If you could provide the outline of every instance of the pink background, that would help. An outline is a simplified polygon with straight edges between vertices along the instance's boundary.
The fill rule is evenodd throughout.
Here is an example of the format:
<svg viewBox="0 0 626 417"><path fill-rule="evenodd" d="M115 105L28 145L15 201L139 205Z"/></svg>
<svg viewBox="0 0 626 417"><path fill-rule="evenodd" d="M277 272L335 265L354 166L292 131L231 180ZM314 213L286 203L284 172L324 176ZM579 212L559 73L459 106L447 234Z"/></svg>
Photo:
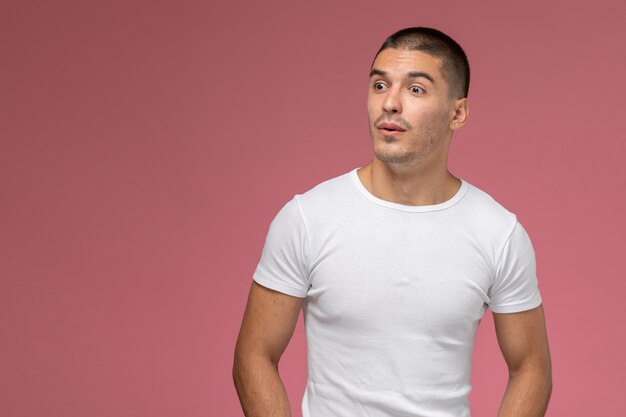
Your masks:
<svg viewBox="0 0 626 417"><path fill-rule="evenodd" d="M322 181L367 163L372 157L365 104L368 69L375 52L385 37L404 26L435 26L457 39L468 53L472 69L469 123L453 137L449 170L481 188L518 216L533 240L553 359L554 389L548 416L626 416L626 353L624 281L625 140L624 129L626 9L623 2L420 2L310 2L102 1L3 1L0 7L0 239L0 416L57 416L242 416L231 377L232 355L249 288L270 221L285 201ZM474 360L472 403L473 417L495 416L508 378L488 311L479 331ZM300 416L300 402L307 376L302 318L280 366L295 416Z"/></svg>

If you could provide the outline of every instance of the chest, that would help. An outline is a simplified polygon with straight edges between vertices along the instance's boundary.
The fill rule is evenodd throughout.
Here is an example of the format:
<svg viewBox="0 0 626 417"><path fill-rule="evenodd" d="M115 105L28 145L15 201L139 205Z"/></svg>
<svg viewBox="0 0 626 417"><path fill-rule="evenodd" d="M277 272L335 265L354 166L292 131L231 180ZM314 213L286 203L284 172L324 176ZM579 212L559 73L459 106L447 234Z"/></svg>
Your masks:
<svg viewBox="0 0 626 417"><path fill-rule="evenodd" d="M317 319L350 329L360 329L366 336L369 331L373 334L407 332L441 334L473 330L485 312L491 278L490 260L485 249L469 234L447 226L427 225L400 225L390 230L388 226L380 229L371 226L358 228L337 229L319 245L315 254L308 297Z"/></svg>

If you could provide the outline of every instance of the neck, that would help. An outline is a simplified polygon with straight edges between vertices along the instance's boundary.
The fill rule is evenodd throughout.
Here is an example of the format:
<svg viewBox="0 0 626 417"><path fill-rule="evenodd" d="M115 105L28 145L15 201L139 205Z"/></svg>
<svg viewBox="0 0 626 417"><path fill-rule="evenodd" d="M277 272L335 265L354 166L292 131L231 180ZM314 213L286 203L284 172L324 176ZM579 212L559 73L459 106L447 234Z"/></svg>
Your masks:
<svg viewBox="0 0 626 417"><path fill-rule="evenodd" d="M357 171L360 180L370 193L381 199L400 204L418 206L439 204L448 200L454 196L461 185L461 181L450 173L445 166L441 169L432 169L432 167L418 166L409 166L405 164L389 164L375 159Z"/></svg>

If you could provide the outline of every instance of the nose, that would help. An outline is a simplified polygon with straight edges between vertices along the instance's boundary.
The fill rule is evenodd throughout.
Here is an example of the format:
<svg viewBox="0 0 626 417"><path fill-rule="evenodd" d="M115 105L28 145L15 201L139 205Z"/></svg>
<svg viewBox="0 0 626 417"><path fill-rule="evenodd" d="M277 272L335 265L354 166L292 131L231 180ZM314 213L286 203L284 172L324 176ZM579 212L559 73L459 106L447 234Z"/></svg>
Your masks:
<svg viewBox="0 0 626 417"><path fill-rule="evenodd" d="M402 109L400 93L399 89L390 88L387 93L383 102L382 105L384 112L389 113L401 113Z"/></svg>

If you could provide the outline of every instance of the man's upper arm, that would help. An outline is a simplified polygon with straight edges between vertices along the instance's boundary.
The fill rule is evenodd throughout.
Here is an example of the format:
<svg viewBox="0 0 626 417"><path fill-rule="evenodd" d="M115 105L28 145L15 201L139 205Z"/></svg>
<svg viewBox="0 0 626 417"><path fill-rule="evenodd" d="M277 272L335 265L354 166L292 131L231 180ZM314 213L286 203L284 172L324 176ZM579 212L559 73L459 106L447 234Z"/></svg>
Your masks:
<svg viewBox="0 0 626 417"><path fill-rule="evenodd" d="M270 289L252 281L245 311L235 350L235 358L240 358L253 356L269 358L276 366L293 334L297 320L304 298L289 295Z"/></svg>
<svg viewBox="0 0 626 417"><path fill-rule="evenodd" d="M543 305L532 309L514 313L493 313L497 339L501 350L508 367L510 376L519 372L530 369L547 371L551 374L551 363L544 316Z"/></svg>
<svg viewBox="0 0 626 417"><path fill-rule="evenodd" d="M258 357L270 359L276 366L292 336L302 304L310 287L308 271L308 248L307 229L297 194L289 201L283 205L270 224L260 260L254 272L244 316L235 351L235 359Z"/></svg>

